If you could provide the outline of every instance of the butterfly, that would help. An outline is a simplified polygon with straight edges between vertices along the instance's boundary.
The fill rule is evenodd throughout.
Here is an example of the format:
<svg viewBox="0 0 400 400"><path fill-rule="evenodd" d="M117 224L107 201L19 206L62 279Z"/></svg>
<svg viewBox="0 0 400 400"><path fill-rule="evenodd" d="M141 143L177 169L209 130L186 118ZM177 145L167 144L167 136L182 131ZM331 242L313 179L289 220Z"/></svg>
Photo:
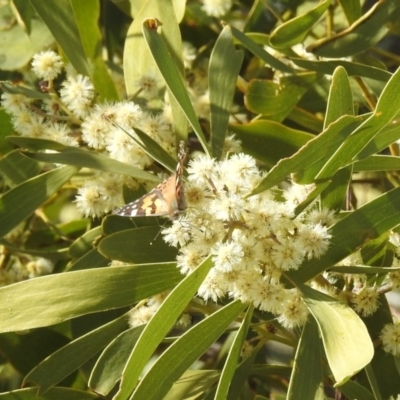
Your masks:
<svg viewBox="0 0 400 400"><path fill-rule="evenodd" d="M178 155L178 163L176 169L175 174L171 176L149 192L138 199L121 207L114 210L112 214L129 217L148 216L168 216L173 220L178 218L180 214L186 209L186 204L183 187L183 176L184 162L186 157L185 142L180 140Z"/></svg>

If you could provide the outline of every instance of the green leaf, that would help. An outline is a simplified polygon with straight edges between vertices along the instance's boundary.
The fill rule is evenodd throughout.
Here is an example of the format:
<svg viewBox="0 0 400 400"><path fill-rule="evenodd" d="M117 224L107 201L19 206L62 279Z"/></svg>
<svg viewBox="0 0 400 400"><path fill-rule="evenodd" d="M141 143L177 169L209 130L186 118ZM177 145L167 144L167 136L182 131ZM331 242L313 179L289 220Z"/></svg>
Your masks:
<svg viewBox="0 0 400 400"><path fill-rule="evenodd" d="M0 199L0 236L3 236L34 212L39 207L50 197L62 187L78 170L73 167L63 167L43 174L28 180L5 193Z"/></svg>
<svg viewBox="0 0 400 400"><path fill-rule="evenodd" d="M11 245L7 240L0 239L0 244L6 247L9 253L24 254L28 254L33 256L47 258L55 262L58 260L67 260L70 258L68 254L68 249L66 248L57 249L53 250L54 249L39 250L27 248L22 248L15 246Z"/></svg>
<svg viewBox="0 0 400 400"><path fill-rule="evenodd" d="M131 6L137 8L133 14L134 20L128 30L124 53L124 69L126 86L128 95L134 95L137 91L137 81L144 76L151 74L160 77L160 74L142 34L142 25L143 21L149 18L156 18L162 22L162 33L165 43L168 48L170 54L168 60L162 60L163 63L168 62L172 62L181 80L184 76L184 67L182 57L182 46L179 26L177 20L182 18L182 7L185 8L182 0L154 0L152 1L142 2L139 12L135 1ZM169 92L174 129L178 139L186 140L187 136L187 120L185 115L175 98ZM137 58L137 54L142 55Z"/></svg>
<svg viewBox="0 0 400 400"><path fill-rule="evenodd" d="M247 108L252 112L260 114L276 121L281 121L285 119L296 105L304 94L317 82L318 76L312 72L307 72L294 75L282 77L278 83L268 80L252 80L249 85L245 98Z"/></svg>
<svg viewBox="0 0 400 400"><path fill-rule="evenodd" d="M353 98L351 87L346 71L343 67L337 67L335 70L333 75L329 94L327 110L324 123L324 129L326 129L329 124L335 121L344 115L354 115Z"/></svg>
<svg viewBox="0 0 400 400"><path fill-rule="evenodd" d="M299 270L295 271L290 271L285 274L299 282L304 282L319 274L326 269L334 265L358 249L369 240L376 238L384 233L400 224L400 211L398 204L400 197L400 188L396 188L382 195L351 213L347 215L330 228L329 232L332 236L330 242L330 246L326 253L318 259L307 261L303 263Z"/></svg>
<svg viewBox="0 0 400 400"><path fill-rule="evenodd" d="M53 330L46 328L42 328L30 332L26 332L22 335L17 333L4 333L0 335L0 349L2 356L7 358L8 362L20 373L23 375L27 374L35 365L55 351L69 342L68 338L62 334Z"/></svg>
<svg viewBox="0 0 400 400"><path fill-rule="evenodd" d="M158 162L171 172L174 173L176 168L177 161L173 158L171 156L166 150L147 134L138 128L134 126L134 130L138 139L129 135L143 150L145 152L156 161Z"/></svg>
<svg viewBox="0 0 400 400"><path fill-rule="evenodd" d="M335 70L339 67L343 67L349 76L359 76L385 82L389 80L392 75L390 72L376 67L358 63L353 61L341 60L315 61L291 57L293 63L302 68L314 71L322 74L333 75Z"/></svg>
<svg viewBox="0 0 400 400"><path fill-rule="evenodd" d="M328 181L326 182L316 184L315 188L310 192L307 196L295 209L295 213L296 217L298 215L306 209L329 185L331 183Z"/></svg>
<svg viewBox="0 0 400 400"><path fill-rule="evenodd" d="M190 123L206 154L210 155L210 150L198 120L191 102L183 79L178 67L173 63L174 57L171 53L168 44L163 36L159 35L156 29L149 28L148 21L154 21L150 19L151 20L145 20L142 25L142 29L144 37L156 64L165 81L170 93L177 102Z"/></svg>
<svg viewBox="0 0 400 400"><path fill-rule="evenodd" d="M400 169L400 158L397 156L375 155L354 163L354 172L367 171L394 171Z"/></svg>
<svg viewBox="0 0 400 400"><path fill-rule="evenodd" d="M99 244L98 249L101 254L112 260L117 260L130 263L139 263L173 261L176 259L177 249L165 243L160 233L162 228L158 226L147 226L142 228L129 229L106 236Z"/></svg>
<svg viewBox="0 0 400 400"><path fill-rule="evenodd" d="M24 153L31 158L46 162L51 162L78 166L101 170L109 172L132 176L138 179L159 183L160 179L154 175L133 166L121 162L111 158L104 154L84 149L71 146L66 146L60 143L51 140L25 137L12 136L7 138L8 141L22 147L35 151L48 149L56 151L58 153ZM138 129L134 129L143 142L138 142L148 154L171 171L175 171L176 162L165 150L146 134Z"/></svg>
<svg viewBox="0 0 400 400"><path fill-rule="evenodd" d="M95 1L83 2L80 0L69 0L70 5L83 49L88 60L90 60L90 76L97 93L99 94L99 100L102 102L106 100L110 101L119 99L119 97L114 82L111 78L106 65L104 61L101 46L99 46L103 39L101 34L99 25L100 13L100 3Z"/></svg>
<svg viewBox="0 0 400 400"><path fill-rule="evenodd" d="M13 44L11 45L2 45L1 50L2 56L0 62L0 69L3 71L12 71L26 67L35 53L39 52L45 48L53 47L54 39L44 23L38 19L33 19L30 36L28 36L22 27L17 24L12 24L6 29L0 29L0 42L4 44Z"/></svg>
<svg viewBox="0 0 400 400"><path fill-rule="evenodd" d="M374 354L374 347L366 327L362 321L350 307L339 301L329 296L301 284L300 290L304 293L304 301L313 316L317 322L330 368L338 385L342 384L363 368L371 361Z"/></svg>
<svg viewBox="0 0 400 400"><path fill-rule="evenodd" d="M37 397L37 388L31 388L15 390L7 392L0 393L0 399L3 400L64 400L87 400L98 399L97 395L89 392L73 389L59 387L51 389L43 396Z"/></svg>
<svg viewBox="0 0 400 400"><path fill-rule="evenodd" d="M10 7L12 8L13 12L17 19L19 25L23 28L25 32L29 35L31 31L31 27L33 12L33 10L30 5L26 0L12 0L10 3Z"/></svg>
<svg viewBox="0 0 400 400"><path fill-rule="evenodd" d="M176 264L148 264L144 266L127 266L104 268L93 270L86 270L46 276L14 284L0 288L0 313L5 316L0 321L0 332L16 331L51 325L85 314L128 306L135 302L169 289L177 284L182 277L175 265Z"/></svg>
<svg viewBox="0 0 400 400"><path fill-rule="evenodd" d="M98 248L93 248L79 258L75 260L68 265L66 269L68 272L81 270L101 268L102 267L106 267L110 265L110 259L103 256L97 249Z"/></svg>
<svg viewBox="0 0 400 400"><path fill-rule="evenodd" d="M357 377L357 381L366 387L374 391L375 394L380 391L382 399L387 399L391 396L396 396L400 391L400 386L398 362L397 357L388 354L383 350L382 346L376 346L374 357L370 364L365 370L360 372ZM371 338L378 338L383 328L386 324L393 323L393 318L391 308L388 303L385 295L381 294L378 299L380 307L377 312L367 318L363 319L370 333Z"/></svg>
<svg viewBox="0 0 400 400"><path fill-rule="evenodd" d="M324 179L329 178L340 168L344 166L349 165L352 161L378 133L382 129L394 119L400 109L400 98L398 95L398 88L400 84L400 67L393 75L387 84L380 97L375 110L372 115L359 126L344 142L333 154L329 161L325 165L316 177L316 179Z"/></svg>
<svg viewBox="0 0 400 400"><path fill-rule="evenodd" d="M295 107L290 113L287 117L287 119L293 122L301 127L305 128L309 131L317 133L321 132L323 129L323 121L316 115L301 108Z"/></svg>
<svg viewBox="0 0 400 400"><path fill-rule="evenodd" d="M41 167L40 163L30 159L21 154L19 150L15 150L10 152L0 159L0 172L7 185L12 188L33 177L39 174Z"/></svg>
<svg viewBox="0 0 400 400"><path fill-rule="evenodd" d="M106 396L114 387L117 381L120 380L126 363L128 361L130 353L142 332L145 326L141 324L141 326L129 329L123 332L106 347L97 361L90 376L89 385L95 392Z"/></svg>
<svg viewBox="0 0 400 400"><path fill-rule="evenodd" d="M15 149L14 148L14 147L9 144L5 139L9 135L13 134L13 130L14 130L11 117L10 115L6 113L4 109L0 109L0 152L2 152L2 154L5 154ZM0 86L1 88L1 84L0 82Z"/></svg>
<svg viewBox="0 0 400 400"><path fill-rule="evenodd" d="M102 227L96 227L87 232L86 232L72 243L69 249L69 255L73 258L77 258L82 256L90 250L92 250L94 241L101 237L102 231Z"/></svg>
<svg viewBox="0 0 400 400"><path fill-rule="evenodd" d="M400 138L399 122L396 120L391 123L383 128L367 145L355 158L355 160L362 160L383 150L388 146Z"/></svg>
<svg viewBox="0 0 400 400"><path fill-rule="evenodd" d="M40 0L30 0L31 4L41 18L45 23L77 72L83 75L91 76L91 72L88 60L85 53L76 19L74 15L73 7L70 0L48 0L44 2Z"/></svg>
<svg viewBox="0 0 400 400"><path fill-rule="evenodd" d="M355 22L358 18L360 18L362 14L361 5L359 0L339 0L338 2L344 13L349 24L350 25Z"/></svg>
<svg viewBox="0 0 400 400"><path fill-rule="evenodd" d="M221 157L224 140L227 131L229 118L239 72L243 61L243 52L235 50L233 43L231 30L229 26L226 26L221 33L217 40L210 57L209 70L208 76L209 80L210 112L210 120L211 142L213 156L217 159Z"/></svg>
<svg viewBox="0 0 400 400"><path fill-rule="evenodd" d="M245 392L248 385L248 380L253 371L254 365L256 359L259 354L260 348L264 343L262 340L253 350L252 354L248 357L243 360L238 367L232 380L229 389L229 393L226 400L234 400L238 399L238 394Z"/></svg>
<svg viewBox="0 0 400 400"><path fill-rule="evenodd" d="M350 83L346 71L343 67L337 67L332 78L328 101L327 110L324 123L324 129L344 115L354 115L353 102L353 98ZM327 188L325 188L321 194L321 202L322 206L332 210L340 210L344 203L349 185L352 178L352 166L340 170L333 176L332 180Z"/></svg>
<svg viewBox="0 0 400 400"><path fill-rule="evenodd" d="M249 154L265 163L269 167L274 166L280 159L291 156L315 136L303 131L292 129L280 123L266 120L258 120L242 125L229 125L230 131L234 132L237 138L241 140L243 149Z"/></svg>
<svg viewBox="0 0 400 400"><path fill-rule="evenodd" d="M159 178L156 176L133 166L113 159L103 154L92 151L66 146L58 153L22 153L30 158L35 160L54 163L70 165L95 169L107 172L127 175L142 180L153 182L159 182Z"/></svg>
<svg viewBox="0 0 400 400"><path fill-rule="evenodd" d="M331 0L325 0L309 11L290 20L281 25L271 33L270 40L271 47L279 48L287 48L302 42L306 37L311 29L322 16L331 3Z"/></svg>
<svg viewBox="0 0 400 400"><path fill-rule="evenodd" d="M331 37L322 39L308 46L306 50L319 56L336 58L341 57L353 56L364 51L377 43L388 31L388 23L397 21L400 16L400 10L397 0L384 0L376 3L365 13L347 29Z"/></svg>
<svg viewBox="0 0 400 400"><path fill-rule="evenodd" d="M24 383L31 382L40 387L39 395L42 395L93 357L122 331L127 326L127 318L125 315L84 335L64 346L37 365L24 379Z"/></svg>
<svg viewBox="0 0 400 400"><path fill-rule="evenodd" d="M321 193L321 205L326 208L332 210L339 210L343 208L349 186L353 177L353 169L351 166L342 169L337 172L333 177L329 184Z"/></svg>
<svg viewBox="0 0 400 400"><path fill-rule="evenodd" d="M171 389L163 399L164 400L172 400L183 399L193 397L203 393L209 390L217 382L220 375L220 371L210 370L187 370L173 385Z"/></svg>
<svg viewBox="0 0 400 400"><path fill-rule="evenodd" d="M376 397L365 387L354 381L350 380L348 380L343 384L337 387L347 398L352 399L375 400L376 400Z"/></svg>
<svg viewBox="0 0 400 400"><path fill-rule="evenodd" d="M381 274L386 274L390 272L394 272L400 269L392 267L373 267L364 265L362 266L340 266L336 267L334 266L330 268L329 267L329 271L348 274L374 274L372 275Z"/></svg>
<svg viewBox="0 0 400 400"><path fill-rule="evenodd" d="M125 230L146 226L160 226L158 223L158 218L139 217L131 218L123 217L113 214L111 214L102 219L102 229L105 236ZM143 226L139 223L144 221ZM135 201L134 197L131 201Z"/></svg>
<svg viewBox="0 0 400 400"><path fill-rule="evenodd" d="M253 307L249 307L239 329L236 334L225 363L217 389L215 400L224 400L227 398L229 387L235 372L243 345L246 338L253 313Z"/></svg>
<svg viewBox="0 0 400 400"><path fill-rule="evenodd" d="M253 40L252 34L244 34L235 27L231 26L232 35L235 39L252 53L274 69L284 72L293 73L293 69L285 64L275 57L270 54L261 47L258 43ZM266 43L261 44L269 44L269 39ZM265 39L265 34L262 38ZM265 42L265 40L262 41Z"/></svg>
<svg viewBox="0 0 400 400"><path fill-rule="evenodd" d="M163 398L176 380L222 335L227 328L243 310L247 306L238 300L237 300L222 308L193 327L178 339L159 357L150 370L140 382L130 399L133 400L145 398L149 400L157 400ZM220 399L223 397L215 397L215 399ZM237 335L243 336L242 332Z"/></svg>
<svg viewBox="0 0 400 400"><path fill-rule="evenodd" d="M304 183L312 183L316 175L332 154L343 142L360 124L361 118L348 116L344 116L328 126L326 130L303 146L300 150L291 157L283 159L277 164L251 193L253 195L261 192L275 186L291 174L296 173L295 178L297 182Z"/></svg>
<svg viewBox="0 0 400 400"><path fill-rule="evenodd" d="M0 82L0 87L4 92L12 94L19 94L24 96L30 99L37 99L46 100L50 99L50 95L46 93L43 93L39 91L33 90L29 88L22 86L15 86L12 84L8 82L2 81L4 82Z"/></svg>
<svg viewBox="0 0 400 400"><path fill-rule="evenodd" d="M362 247L361 252L361 256L364 264L374 266L384 266L387 261L386 255L389 242L390 232L388 231L381 235L375 239L370 240ZM386 265L392 265L393 258L390 263Z"/></svg>
<svg viewBox="0 0 400 400"><path fill-rule="evenodd" d="M315 320L312 319L307 322L303 328L299 343L298 344L288 390L287 400L303 399L307 393L307 398L314 399L324 399L324 386L323 381L324 377L323 368L323 356L321 338L319 337L318 326Z"/></svg>
<svg viewBox="0 0 400 400"><path fill-rule="evenodd" d="M154 351L165 336L170 330L195 294L198 288L205 278L213 265L210 256L189 275L184 278L174 289L168 296L146 326L131 354L125 369L119 390L114 399L119 400L128 398L137 384L138 379L143 369Z"/></svg>
<svg viewBox="0 0 400 400"><path fill-rule="evenodd" d="M63 149L69 147L57 142L52 140L36 138L29 137L13 136L6 136L6 140L13 144L21 147L27 149L35 151L42 150L50 150L59 151Z"/></svg>

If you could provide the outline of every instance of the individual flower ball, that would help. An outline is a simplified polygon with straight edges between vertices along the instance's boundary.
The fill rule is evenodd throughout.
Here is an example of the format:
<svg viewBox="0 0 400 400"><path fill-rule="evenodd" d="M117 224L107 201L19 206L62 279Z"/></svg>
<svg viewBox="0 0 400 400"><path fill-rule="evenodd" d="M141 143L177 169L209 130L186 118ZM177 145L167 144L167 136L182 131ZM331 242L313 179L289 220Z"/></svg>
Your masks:
<svg viewBox="0 0 400 400"><path fill-rule="evenodd" d="M64 65L60 56L52 50L43 51L34 55L31 65L34 72L38 78L45 80L54 80L61 72Z"/></svg>
<svg viewBox="0 0 400 400"><path fill-rule="evenodd" d="M20 114L29 110L29 104L33 101L22 94L17 94L3 93L1 96L1 106L4 108L5 112L11 115L16 116Z"/></svg>
<svg viewBox="0 0 400 400"><path fill-rule="evenodd" d="M108 206L108 201L103 195L101 182L94 180L86 182L83 186L79 188L75 201L78 209L84 216L93 218L102 216L106 212L110 210Z"/></svg>
<svg viewBox="0 0 400 400"><path fill-rule="evenodd" d="M28 273L29 278L33 278L39 276L50 274L53 271L54 267L54 263L51 261L47 259L43 258L37 258L37 259L30 261L26 266Z"/></svg>
<svg viewBox="0 0 400 400"><path fill-rule="evenodd" d="M291 329L302 326L306 323L309 314L308 310L305 305L301 298L300 292L296 289L292 289L294 290L286 291L286 295L280 311L280 315L277 320L285 327Z"/></svg>
<svg viewBox="0 0 400 400"><path fill-rule="evenodd" d="M88 115L92 108L92 102L95 94L93 85L88 77L82 75L70 76L62 83L62 88L60 91L61 100L76 117L83 118Z"/></svg>
<svg viewBox="0 0 400 400"><path fill-rule="evenodd" d="M394 323L390 324L386 324L382 330L380 335L382 342L383 348L385 352L397 357L400 355L400 321L398 318L394 318Z"/></svg>
<svg viewBox="0 0 400 400"><path fill-rule="evenodd" d="M356 312L363 316L363 317L367 317L371 315L378 309L379 305L379 293L377 288L365 285L362 289L358 291L352 299L353 306Z"/></svg>
<svg viewBox="0 0 400 400"><path fill-rule="evenodd" d="M190 69L197 55L197 50L193 44L189 42L183 40L182 45L183 60L184 62L185 68Z"/></svg>
<svg viewBox="0 0 400 400"><path fill-rule="evenodd" d="M385 283L390 283L392 288L392 290L397 289L400 287L400 270L396 270L398 271L389 272L385 280ZM399 258L395 257L393 258L392 267L395 268L400 268L400 262Z"/></svg>
<svg viewBox="0 0 400 400"><path fill-rule="evenodd" d="M138 91L140 91L140 95L147 99L151 99L157 96L159 92L160 88L160 81L155 73L149 73L148 74L140 76L135 83L135 85Z"/></svg>
<svg viewBox="0 0 400 400"><path fill-rule="evenodd" d="M203 1L203 5L202 8L209 16L218 17L216 18L224 16L231 8L232 6L232 0L201 0Z"/></svg>

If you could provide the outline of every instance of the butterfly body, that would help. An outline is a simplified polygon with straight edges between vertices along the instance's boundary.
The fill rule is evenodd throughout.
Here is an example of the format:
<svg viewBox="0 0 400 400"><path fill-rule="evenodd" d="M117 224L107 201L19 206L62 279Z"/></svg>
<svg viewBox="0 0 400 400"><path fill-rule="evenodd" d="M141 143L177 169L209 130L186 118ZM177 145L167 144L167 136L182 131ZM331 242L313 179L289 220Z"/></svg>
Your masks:
<svg viewBox="0 0 400 400"><path fill-rule="evenodd" d="M182 183L183 169L183 165L186 155L184 142L182 140L180 143L178 155L178 162L175 174L170 177L146 194L138 199L119 208L113 211L113 214L129 217L148 216L168 216L172 219L177 219L181 213L186 209L186 203Z"/></svg>

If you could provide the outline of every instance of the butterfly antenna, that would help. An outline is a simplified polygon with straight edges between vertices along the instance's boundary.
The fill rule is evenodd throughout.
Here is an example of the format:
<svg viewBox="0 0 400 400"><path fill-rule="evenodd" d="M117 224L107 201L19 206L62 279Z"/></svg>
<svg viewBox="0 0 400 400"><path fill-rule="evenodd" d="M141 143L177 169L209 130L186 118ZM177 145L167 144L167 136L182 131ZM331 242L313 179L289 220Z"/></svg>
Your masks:
<svg viewBox="0 0 400 400"><path fill-rule="evenodd" d="M163 222L165 223L160 226L159 224L159 228L160 228L157 234L156 235L150 243L150 245L152 245L158 237L166 225L168 221L165 221L167 222Z"/></svg>

